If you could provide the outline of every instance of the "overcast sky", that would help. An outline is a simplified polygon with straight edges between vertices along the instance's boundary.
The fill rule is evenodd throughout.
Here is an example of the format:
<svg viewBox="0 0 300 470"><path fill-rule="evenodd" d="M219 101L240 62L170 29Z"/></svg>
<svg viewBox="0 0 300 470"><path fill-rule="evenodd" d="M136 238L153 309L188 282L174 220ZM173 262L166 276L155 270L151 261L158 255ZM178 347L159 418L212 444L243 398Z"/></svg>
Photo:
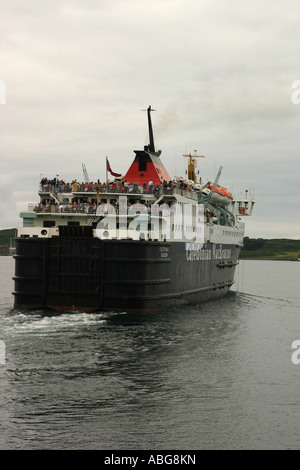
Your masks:
<svg viewBox="0 0 300 470"><path fill-rule="evenodd" d="M152 116L156 148L162 150L161 158L171 176L184 174L186 161L181 155L195 151L206 157L199 160L199 170L204 179L214 179L219 167L223 166L220 183L238 194L247 190L255 191L256 206L252 217L246 219L246 235L251 237L280 238L300 238L299 158L300 154L300 104L291 100L298 90L291 87L300 77L300 0L294 0L60 0L0 0L0 80L6 87L6 105L0 95L0 147L1 161L0 184L0 229L20 225L19 212L27 209L27 203L38 201L38 185L41 175L52 178L57 174L66 181L83 180L82 163L86 165L90 180L105 180L105 157L108 156L113 171L125 174L134 157L133 150L140 149L148 142L146 114L140 111L151 105L156 111Z"/></svg>

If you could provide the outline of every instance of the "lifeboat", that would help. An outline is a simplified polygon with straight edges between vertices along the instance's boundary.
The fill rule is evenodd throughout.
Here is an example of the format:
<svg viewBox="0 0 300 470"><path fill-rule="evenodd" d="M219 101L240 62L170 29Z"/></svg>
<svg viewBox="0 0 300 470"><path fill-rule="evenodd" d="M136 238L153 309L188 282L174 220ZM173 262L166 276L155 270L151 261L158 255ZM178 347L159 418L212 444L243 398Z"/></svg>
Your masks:
<svg viewBox="0 0 300 470"><path fill-rule="evenodd" d="M232 194L225 188L210 182L203 188L202 193L205 196L211 195L210 194L213 188L213 193L211 196L211 202L215 204L224 205L228 205L232 202L233 198Z"/></svg>

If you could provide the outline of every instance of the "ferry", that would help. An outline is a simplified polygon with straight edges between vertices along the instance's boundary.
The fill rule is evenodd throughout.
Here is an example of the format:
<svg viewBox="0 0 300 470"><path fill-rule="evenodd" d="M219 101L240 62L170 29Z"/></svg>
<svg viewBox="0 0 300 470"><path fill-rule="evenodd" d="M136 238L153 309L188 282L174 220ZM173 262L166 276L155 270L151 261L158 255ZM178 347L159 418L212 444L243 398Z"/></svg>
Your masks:
<svg viewBox="0 0 300 470"><path fill-rule="evenodd" d="M113 171L106 156L106 182L90 182L84 164L84 183L76 180L67 182L57 177L52 179L44 178L40 181L37 203L29 204L27 211L21 212L22 226L18 227L15 243L14 305L16 309L52 309L60 311L99 311L104 310L146 312L161 310L181 305L200 303L209 299L220 298L227 294L234 282L234 274L243 242L245 227L244 218L251 215L255 201L252 195L247 192L244 197L234 198L231 192L219 183L222 171L222 166L213 180L204 183L197 176L197 162L201 155L188 154L188 167L186 176L171 178L161 159L161 151L155 148L151 114L152 109L149 105L147 112L149 143L141 150L135 150L133 162L124 176Z"/></svg>

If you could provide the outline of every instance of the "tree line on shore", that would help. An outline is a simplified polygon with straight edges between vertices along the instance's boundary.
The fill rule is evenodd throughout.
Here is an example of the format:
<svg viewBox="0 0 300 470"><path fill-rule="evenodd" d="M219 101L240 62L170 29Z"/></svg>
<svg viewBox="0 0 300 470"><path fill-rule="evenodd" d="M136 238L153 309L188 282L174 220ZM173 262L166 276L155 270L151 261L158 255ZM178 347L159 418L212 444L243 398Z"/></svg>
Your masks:
<svg viewBox="0 0 300 470"><path fill-rule="evenodd" d="M297 260L300 256L300 239L272 239L254 238L244 237L244 246L241 251L240 256L243 259L267 259L290 260Z"/></svg>

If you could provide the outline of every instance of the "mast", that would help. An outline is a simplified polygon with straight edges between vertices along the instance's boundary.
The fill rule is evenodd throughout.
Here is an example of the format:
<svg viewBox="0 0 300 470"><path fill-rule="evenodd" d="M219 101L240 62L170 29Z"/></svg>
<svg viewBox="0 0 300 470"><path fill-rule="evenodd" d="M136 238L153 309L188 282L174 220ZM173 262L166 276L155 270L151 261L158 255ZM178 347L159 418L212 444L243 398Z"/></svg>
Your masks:
<svg viewBox="0 0 300 470"><path fill-rule="evenodd" d="M148 151L155 153L155 149L154 142L153 132L151 118L151 111L157 111L153 109L152 110L151 105L149 105L149 106L147 109L148 122L149 136L149 140ZM145 111L147 110L142 110Z"/></svg>
<svg viewBox="0 0 300 470"><path fill-rule="evenodd" d="M194 181L194 183L197 183L196 172L197 163L196 158L203 158L206 156L202 155L196 155L197 150L194 150L195 154L195 155L192 156L190 152L190 154L184 154L183 157L187 157L189 158L188 169L188 179Z"/></svg>

